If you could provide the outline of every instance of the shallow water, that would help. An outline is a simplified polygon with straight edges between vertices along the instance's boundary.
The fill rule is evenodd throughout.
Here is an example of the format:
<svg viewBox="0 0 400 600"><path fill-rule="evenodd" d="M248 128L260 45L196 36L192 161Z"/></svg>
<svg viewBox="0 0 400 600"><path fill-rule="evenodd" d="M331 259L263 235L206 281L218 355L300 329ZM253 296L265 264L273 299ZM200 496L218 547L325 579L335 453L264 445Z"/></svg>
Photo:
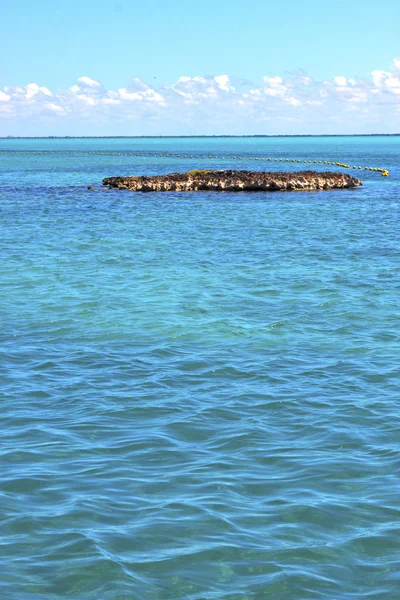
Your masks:
<svg viewBox="0 0 400 600"><path fill-rule="evenodd" d="M400 586L399 325L400 263L399 230L400 188L399 137L354 138L43 140L0 140L0 218L0 250L2 274L0 349L1 405L0 557L3 572L0 590L6 600L67 599L309 600L398 599ZM234 153L248 158L241 168L267 168L254 157L334 160L390 169L389 179L368 171L356 171L366 184L354 190L264 194L172 193L139 195L100 187L102 177L124 174L160 173L198 168L238 167L238 161L219 158ZM136 157L135 153L216 154L219 159ZM10 154L10 151L58 152L63 154ZM92 155L96 151L123 156ZM271 161L269 169L283 168Z"/></svg>

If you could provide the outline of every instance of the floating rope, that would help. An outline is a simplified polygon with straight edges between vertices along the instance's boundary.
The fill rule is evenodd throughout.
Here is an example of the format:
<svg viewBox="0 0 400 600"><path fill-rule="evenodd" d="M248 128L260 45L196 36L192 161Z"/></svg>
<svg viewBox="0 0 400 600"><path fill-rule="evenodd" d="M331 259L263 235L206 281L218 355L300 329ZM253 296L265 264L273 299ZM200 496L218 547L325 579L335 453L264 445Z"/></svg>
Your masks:
<svg viewBox="0 0 400 600"><path fill-rule="evenodd" d="M389 176L389 171L386 169L375 167L352 165L335 161L302 159L281 158L261 157L250 157L234 155L192 154L153 153L125 152L118 153L114 152L76 151L18 151L2 150L0 155L5 155L50 156L67 155L71 157L77 156L102 156L125 157L156 157L186 159L239 160L260 161L283 162L291 164L303 164L326 165L348 169L353 168L353 169L374 171L379 172L385 177Z"/></svg>

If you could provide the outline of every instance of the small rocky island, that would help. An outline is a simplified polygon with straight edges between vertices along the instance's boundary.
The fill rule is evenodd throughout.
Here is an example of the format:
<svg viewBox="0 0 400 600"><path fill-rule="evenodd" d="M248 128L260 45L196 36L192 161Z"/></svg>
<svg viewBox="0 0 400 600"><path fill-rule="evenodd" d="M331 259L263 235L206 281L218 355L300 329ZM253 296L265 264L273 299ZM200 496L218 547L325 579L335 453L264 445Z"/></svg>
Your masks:
<svg viewBox="0 0 400 600"><path fill-rule="evenodd" d="M112 177L105 178L102 183L106 186L138 192L169 191L198 191L202 190L217 191L270 191L319 190L352 188L363 185L361 180L344 173L307 171L289 172L259 172L243 170L196 170L183 173L175 173L163 175L147 176Z"/></svg>

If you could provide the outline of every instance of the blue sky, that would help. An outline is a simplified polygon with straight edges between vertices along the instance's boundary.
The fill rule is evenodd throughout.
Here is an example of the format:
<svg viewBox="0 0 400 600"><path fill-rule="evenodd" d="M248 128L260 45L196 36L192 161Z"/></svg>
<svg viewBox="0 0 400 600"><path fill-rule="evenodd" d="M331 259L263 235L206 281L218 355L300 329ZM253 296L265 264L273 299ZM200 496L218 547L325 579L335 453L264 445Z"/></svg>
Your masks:
<svg viewBox="0 0 400 600"><path fill-rule="evenodd" d="M0 50L3 62L0 72L0 135L73 135L231 133L334 133L384 131L400 131L400 37L398 30L400 7L399 1L383 0L379 3L352 1L277 1L257 0L250 2L207 0L197 3L179 0L113 1L86 0L63 2L16 0L5 9L0 20Z"/></svg>

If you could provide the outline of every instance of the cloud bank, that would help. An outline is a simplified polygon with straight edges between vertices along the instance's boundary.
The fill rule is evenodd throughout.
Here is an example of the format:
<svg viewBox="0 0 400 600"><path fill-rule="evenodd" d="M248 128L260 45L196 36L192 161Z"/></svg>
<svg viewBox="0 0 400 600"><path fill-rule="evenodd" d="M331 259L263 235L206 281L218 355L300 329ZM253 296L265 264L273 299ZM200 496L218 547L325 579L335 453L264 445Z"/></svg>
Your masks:
<svg viewBox="0 0 400 600"><path fill-rule="evenodd" d="M339 74L331 80L317 81L301 70L281 76L275 75L264 76L261 82L255 83L225 74L214 76L181 76L174 84L156 87L134 77L128 86L113 90L107 89L98 81L88 76L80 76L75 84L65 90L53 90L37 83L14 87L4 87L0 92L0 135L23 135L23 126L30 135L123 135L167 134L176 135L188 134L327 133L362 133L383 132L392 133L400 131L400 58L395 58L390 70L373 70L368 78L349 78Z"/></svg>

